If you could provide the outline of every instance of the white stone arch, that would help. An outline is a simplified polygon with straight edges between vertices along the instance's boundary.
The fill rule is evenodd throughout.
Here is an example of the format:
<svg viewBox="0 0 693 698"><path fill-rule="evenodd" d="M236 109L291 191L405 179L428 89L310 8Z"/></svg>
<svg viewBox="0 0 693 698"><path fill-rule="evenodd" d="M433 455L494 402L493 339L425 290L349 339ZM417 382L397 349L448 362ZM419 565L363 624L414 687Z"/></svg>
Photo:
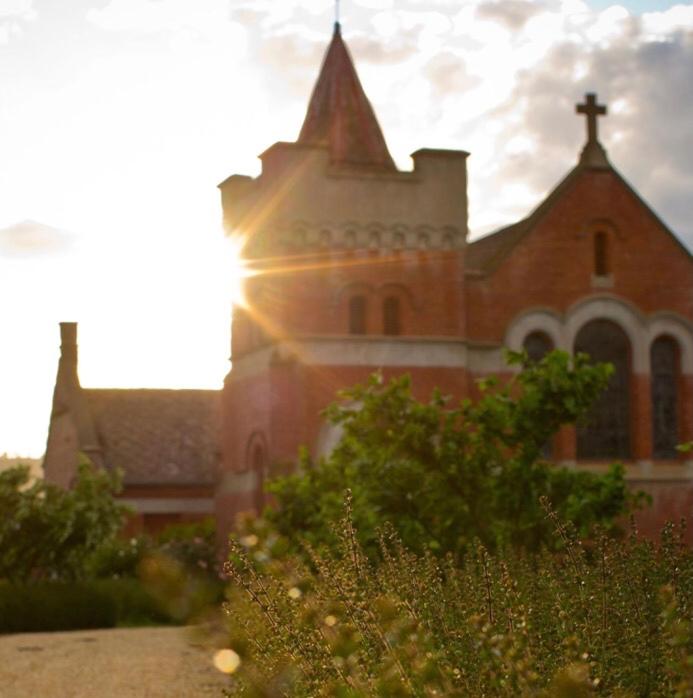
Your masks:
<svg viewBox="0 0 693 698"><path fill-rule="evenodd" d="M521 351L526 337L533 332L541 332L549 336L555 349L566 349L562 341L563 337L562 326L560 316L556 312L549 309L537 308L525 312L516 317L510 324L507 329L504 342L505 346L514 351Z"/></svg>
<svg viewBox="0 0 693 698"><path fill-rule="evenodd" d="M572 352L578 332L590 321L599 319L612 321L622 329L629 339L632 355L631 371L640 374L649 374L649 348L646 325L638 311L625 301L609 296L599 296L580 301L568 311L564 327L564 345Z"/></svg>
<svg viewBox="0 0 693 698"><path fill-rule="evenodd" d="M662 336L669 336L678 342L680 354L680 364L681 374L693 375L693 329L690 323L683 318L673 313L659 312L650 317L647 329L647 347L648 357L653 341Z"/></svg>

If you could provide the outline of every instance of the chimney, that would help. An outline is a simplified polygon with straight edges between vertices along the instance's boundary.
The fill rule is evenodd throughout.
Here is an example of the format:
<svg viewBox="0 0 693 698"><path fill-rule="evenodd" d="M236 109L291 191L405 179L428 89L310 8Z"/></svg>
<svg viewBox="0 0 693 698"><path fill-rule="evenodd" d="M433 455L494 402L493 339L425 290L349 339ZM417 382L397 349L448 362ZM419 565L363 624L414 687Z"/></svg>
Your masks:
<svg viewBox="0 0 693 698"><path fill-rule="evenodd" d="M67 387L79 386L78 371L77 322L60 322L61 350L58 372L58 383L62 383Z"/></svg>

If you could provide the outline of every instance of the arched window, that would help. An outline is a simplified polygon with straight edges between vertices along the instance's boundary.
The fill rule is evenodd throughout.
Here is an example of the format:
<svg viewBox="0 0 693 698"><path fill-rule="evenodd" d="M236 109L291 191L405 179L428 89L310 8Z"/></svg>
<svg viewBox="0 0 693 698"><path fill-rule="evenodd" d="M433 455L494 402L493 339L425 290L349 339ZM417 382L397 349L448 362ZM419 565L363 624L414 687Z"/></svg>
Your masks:
<svg viewBox="0 0 693 698"><path fill-rule="evenodd" d="M400 302L398 298L394 296L388 296L383 301L383 331L385 335L399 335L401 331L400 308Z"/></svg>
<svg viewBox="0 0 693 698"><path fill-rule="evenodd" d="M630 435L630 347L628 338L619 326L609 320L597 319L589 322L580 330L575 341L575 352L587 353L594 362L609 362L615 367L608 386L593 406L584 425L577 427L577 458L631 458Z"/></svg>
<svg viewBox="0 0 693 698"><path fill-rule="evenodd" d="M324 248L330 246L332 241L332 236L330 230L321 230L319 238L319 245Z"/></svg>
<svg viewBox="0 0 693 698"><path fill-rule="evenodd" d="M366 334L366 299L363 295L352 296L349 302L349 334Z"/></svg>
<svg viewBox="0 0 693 698"><path fill-rule="evenodd" d="M599 277L608 276L611 270L609 261L608 238L607 233L603 231L597 231L594 235L594 274Z"/></svg>
<svg viewBox="0 0 693 698"><path fill-rule="evenodd" d="M538 331L532 331L525 339L523 343L523 348L533 362L538 362L553 349L553 342L544 332Z"/></svg>
<svg viewBox="0 0 693 698"><path fill-rule="evenodd" d="M265 463L264 452L261 444L257 443L253 446L252 455L252 459L251 466L255 481L254 485L253 500L254 507L257 513L261 513L264 507L264 491L265 469Z"/></svg>
<svg viewBox="0 0 693 698"><path fill-rule="evenodd" d="M554 348L552 340L548 335L541 331L532 331L525 339L523 343L523 348L532 362L539 362ZM551 458L553 451L553 440L551 437L543 446L541 452L542 456L547 459Z"/></svg>
<svg viewBox="0 0 693 698"><path fill-rule="evenodd" d="M651 369L652 430L653 446L653 454L655 458L675 458L677 454L676 447L678 443L678 393L677 389L678 367L678 347L675 341L669 337L660 337L652 343L650 354Z"/></svg>

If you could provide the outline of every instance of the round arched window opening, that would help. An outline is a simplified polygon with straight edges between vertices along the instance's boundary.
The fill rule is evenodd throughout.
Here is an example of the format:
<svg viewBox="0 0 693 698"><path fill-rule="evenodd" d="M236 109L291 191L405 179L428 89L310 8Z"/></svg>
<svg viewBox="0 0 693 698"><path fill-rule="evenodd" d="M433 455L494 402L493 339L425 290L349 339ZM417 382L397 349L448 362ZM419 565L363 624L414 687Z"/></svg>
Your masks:
<svg viewBox="0 0 693 698"><path fill-rule="evenodd" d="M676 448L679 442L678 425L678 385L679 363L679 348L677 343L673 338L666 336L658 337L652 344L650 351L653 457L663 459L675 459L678 453Z"/></svg>
<svg viewBox="0 0 693 698"><path fill-rule="evenodd" d="M616 458L629 459L631 455L630 420L630 376L631 372L630 343L624 331L614 322L604 319L597 319L589 322L580 330L576 338L574 349L575 353L587 353L594 362L607 362L613 365L614 370L606 389L593 405L585 421L577 430L577 455L579 459L599 459Z"/></svg>
<svg viewBox="0 0 693 698"><path fill-rule="evenodd" d="M399 335L401 332L400 302L398 297L393 296L388 296L383 301L383 331L385 335Z"/></svg>
<svg viewBox="0 0 693 698"><path fill-rule="evenodd" d="M358 295L350 298L349 303L349 334L366 334L366 298L362 295Z"/></svg>
<svg viewBox="0 0 693 698"><path fill-rule="evenodd" d="M552 339L545 333L541 331L532 331L525 339L523 343L523 349L528 355L529 359L535 363L540 361L554 348Z"/></svg>
<svg viewBox="0 0 693 698"><path fill-rule="evenodd" d="M257 513L261 513L264 507L265 499L264 492L265 470L265 459L264 450L261 444L256 443L253 448L252 453L251 466L254 477L253 504Z"/></svg>

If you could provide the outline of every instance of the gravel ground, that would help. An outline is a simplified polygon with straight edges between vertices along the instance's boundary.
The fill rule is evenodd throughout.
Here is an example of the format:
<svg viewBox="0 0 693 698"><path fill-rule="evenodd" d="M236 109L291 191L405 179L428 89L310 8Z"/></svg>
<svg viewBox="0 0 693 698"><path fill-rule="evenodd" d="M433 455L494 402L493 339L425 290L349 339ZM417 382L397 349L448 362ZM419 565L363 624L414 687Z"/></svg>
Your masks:
<svg viewBox="0 0 693 698"><path fill-rule="evenodd" d="M221 691L228 679L212 666L213 647L208 642L201 642L201 634L185 628L157 627L67 632L22 634L0 636L0 697L5 698L173 698L221 696Z"/></svg>

